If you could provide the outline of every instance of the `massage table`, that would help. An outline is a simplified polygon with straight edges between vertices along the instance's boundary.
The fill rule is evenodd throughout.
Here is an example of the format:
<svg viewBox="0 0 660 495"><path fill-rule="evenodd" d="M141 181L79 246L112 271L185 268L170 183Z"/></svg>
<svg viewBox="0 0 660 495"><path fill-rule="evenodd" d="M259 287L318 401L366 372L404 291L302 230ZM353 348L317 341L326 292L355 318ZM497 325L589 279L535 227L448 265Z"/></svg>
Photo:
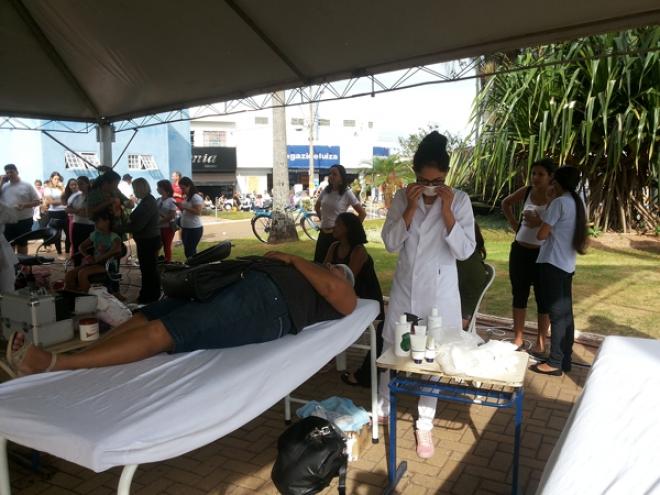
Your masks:
<svg viewBox="0 0 660 495"><path fill-rule="evenodd" d="M591 494L620 494L625 495L660 494L660 340L610 336L605 339L595 360L581 395L574 406L563 431L546 465L537 491L538 495Z"/></svg>
<svg viewBox="0 0 660 495"><path fill-rule="evenodd" d="M119 366L33 375L13 380L0 385L0 495L10 495L7 455L7 440L45 453L46 452L97 472L124 465L117 494L128 494L132 478L138 465L173 458L206 445L232 432L257 417L302 384L335 356L349 348L369 326L373 343L372 360L375 360L375 334L372 323L379 313L379 304L370 300L359 300L355 312L341 319L313 324L296 335L289 335L274 341L228 349L206 350L171 355L161 354L139 362ZM372 409L376 389L372 386ZM373 421L376 436L377 422Z"/></svg>

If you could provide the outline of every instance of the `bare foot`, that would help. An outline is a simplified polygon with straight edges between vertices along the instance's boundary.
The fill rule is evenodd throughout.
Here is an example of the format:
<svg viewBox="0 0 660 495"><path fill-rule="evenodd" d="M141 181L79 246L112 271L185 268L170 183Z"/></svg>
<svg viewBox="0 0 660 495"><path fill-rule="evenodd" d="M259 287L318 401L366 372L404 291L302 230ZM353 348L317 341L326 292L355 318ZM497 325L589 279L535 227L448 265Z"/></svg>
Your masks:
<svg viewBox="0 0 660 495"><path fill-rule="evenodd" d="M31 345L28 349L23 360L19 365L17 371L21 374L25 375L39 373L45 371L50 366L52 354L49 353L38 347ZM25 343L26 334L20 333L13 339L12 351L15 352L19 350Z"/></svg>

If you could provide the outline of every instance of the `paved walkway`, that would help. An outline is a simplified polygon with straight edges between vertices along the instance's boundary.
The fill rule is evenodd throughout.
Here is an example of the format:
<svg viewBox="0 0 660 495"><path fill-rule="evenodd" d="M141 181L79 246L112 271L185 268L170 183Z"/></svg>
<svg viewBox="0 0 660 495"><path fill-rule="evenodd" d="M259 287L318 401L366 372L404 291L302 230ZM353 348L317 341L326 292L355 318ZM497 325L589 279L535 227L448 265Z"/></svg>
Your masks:
<svg viewBox="0 0 660 495"><path fill-rule="evenodd" d="M413 426L416 409L413 399L403 398L400 402L398 421L398 460L408 460L408 471L399 486L398 493L414 495L452 494L509 494L510 487L514 421L512 411L479 406L439 403L434 434L436 453L432 459L423 460L416 458ZM284 430L283 405L279 403L254 420L230 435L186 455L158 463L140 466L134 478L132 495L158 494L177 495L264 494L277 493L270 481L270 472L275 459L277 438ZM520 494L534 494L546 461L562 430L572 406L582 389L588 369L575 365L573 371L560 378L528 373L526 378L520 465ZM111 494L116 491L120 468L98 474L49 455L41 455L43 469L37 473L14 461L9 461L13 493L17 495ZM373 446L370 442L360 460L350 464L347 494L380 494L386 483L386 431L381 427L382 442ZM370 401L368 389L343 385L335 369L325 373L317 373L294 394L311 399L321 399L335 395L347 397L368 409ZM576 344L576 361L591 363L596 349ZM363 359L359 351L350 351L348 358L349 368L354 368ZM29 450L10 444L10 452L30 455ZM131 280L139 276L139 270L130 270ZM337 493L334 485L322 493ZM231 400L231 398L209 398L209 400Z"/></svg>

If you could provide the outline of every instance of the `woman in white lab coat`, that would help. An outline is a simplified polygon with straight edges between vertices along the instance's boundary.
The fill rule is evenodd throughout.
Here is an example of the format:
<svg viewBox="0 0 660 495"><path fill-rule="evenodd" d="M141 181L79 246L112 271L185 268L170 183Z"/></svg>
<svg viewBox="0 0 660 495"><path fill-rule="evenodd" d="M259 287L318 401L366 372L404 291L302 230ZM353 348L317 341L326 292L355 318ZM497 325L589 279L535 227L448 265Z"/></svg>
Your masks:
<svg viewBox="0 0 660 495"><path fill-rule="evenodd" d="M444 184L449 168L449 157L446 150L447 139L435 130L422 140L414 156L413 167L418 181L395 194L382 231L382 237L388 251L400 253L392 285L383 336L386 348L393 346L395 324L401 314L408 312L424 318L431 314L432 307L438 307L444 326L462 329L462 320L456 261L466 259L475 251L474 219L470 200L467 194ZM417 452L420 457L427 458L433 456L434 448L431 434L437 399L425 397L420 399L418 410L419 418L416 424ZM389 373L382 373L379 387L381 411L384 415L389 411L388 392Z"/></svg>

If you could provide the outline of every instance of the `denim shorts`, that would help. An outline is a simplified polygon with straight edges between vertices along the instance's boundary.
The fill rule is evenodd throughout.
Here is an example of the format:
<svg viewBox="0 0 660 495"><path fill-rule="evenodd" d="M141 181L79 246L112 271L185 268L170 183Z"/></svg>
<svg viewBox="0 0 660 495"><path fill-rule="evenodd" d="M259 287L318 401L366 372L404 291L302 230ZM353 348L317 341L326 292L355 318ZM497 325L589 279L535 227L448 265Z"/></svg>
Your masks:
<svg viewBox="0 0 660 495"><path fill-rule="evenodd" d="M174 341L173 353L186 352L202 349L226 348L275 340L289 333L293 327L289 314L287 305L279 289L266 273L250 271L239 281L223 289L206 302L175 299L166 299L152 304L141 309L141 313L149 320L160 319Z"/></svg>

